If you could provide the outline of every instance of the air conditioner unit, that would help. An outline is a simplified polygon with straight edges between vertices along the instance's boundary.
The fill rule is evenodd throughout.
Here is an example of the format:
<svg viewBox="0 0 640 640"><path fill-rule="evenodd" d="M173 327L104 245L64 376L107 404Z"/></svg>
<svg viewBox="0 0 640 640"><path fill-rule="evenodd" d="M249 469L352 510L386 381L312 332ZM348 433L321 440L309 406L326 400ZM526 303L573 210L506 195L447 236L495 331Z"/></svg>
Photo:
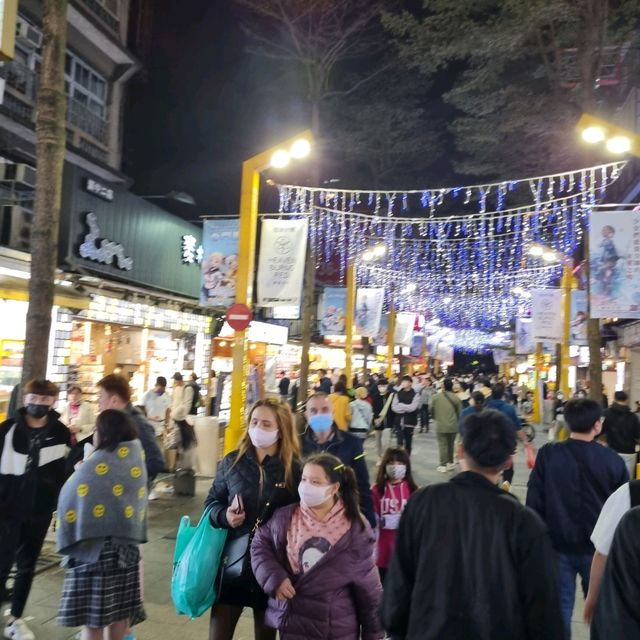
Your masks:
<svg viewBox="0 0 640 640"><path fill-rule="evenodd" d="M0 182L13 182L17 186L24 188L35 188L36 184L36 169L29 165L21 163L2 163L0 166Z"/></svg>
<svg viewBox="0 0 640 640"><path fill-rule="evenodd" d="M2 243L13 249L24 251L30 251L30 238L33 214L29 210L19 206L2 206Z"/></svg>
<svg viewBox="0 0 640 640"><path fill-rule="evenodd" d="M28 45L39 50L42 44L42 33L22 17L18 16L16 23L16 39L24 45Z"/></svg>

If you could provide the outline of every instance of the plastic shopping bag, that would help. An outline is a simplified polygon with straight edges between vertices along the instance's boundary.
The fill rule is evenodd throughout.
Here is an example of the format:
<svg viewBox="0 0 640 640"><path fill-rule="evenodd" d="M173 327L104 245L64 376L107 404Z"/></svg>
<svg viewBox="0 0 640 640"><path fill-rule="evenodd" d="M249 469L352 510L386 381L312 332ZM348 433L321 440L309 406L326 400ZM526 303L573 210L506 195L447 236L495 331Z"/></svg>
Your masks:
<svg viewBox="0 0 640 640"><path fill-rule="evenodd" d="M529 444L524 447L525 451L525 455L528 468L532 470L535 466L536 456L533 446Z"/></svg>
<svg viewBox="0 0 640 640"><path fill-rule="evenodd" d="M202 516L197 526L193 528L189 516L183 516L178 531L174 556L174 565L171 583L171 593L174 606L179 614L187 615L192 619L199 617L214 604L216 597L216 579L228 530L215 528L211 523L208 508Z"/></svg>

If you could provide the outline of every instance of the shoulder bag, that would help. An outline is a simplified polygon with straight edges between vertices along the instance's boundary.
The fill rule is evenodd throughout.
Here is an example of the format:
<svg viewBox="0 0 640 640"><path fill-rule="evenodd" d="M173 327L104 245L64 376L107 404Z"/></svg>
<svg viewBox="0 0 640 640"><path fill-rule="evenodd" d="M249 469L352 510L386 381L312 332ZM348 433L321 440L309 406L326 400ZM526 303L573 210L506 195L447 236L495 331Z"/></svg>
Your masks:
<svg viewBox="0 0 640 640"><path fill-rule="evenodd" d="M458 406L454 403L448 394L448 392L444 392L444 395L447 399L454 409L455 414L457 419L459 419L460 415L460 410Z"/></svg>
<svg viewBox="0 0 640 640"><path fill-rule="evenodd" d="M277 482L271 492L268 499L250 531L236 538L227 538L222 555L220 578L221 583L232 584L237 584L246 582L252 575L250 559L250 551L251 543L256 531L261 525L265 519L271 506L271 502L277 489L282 484Z"/></svg>

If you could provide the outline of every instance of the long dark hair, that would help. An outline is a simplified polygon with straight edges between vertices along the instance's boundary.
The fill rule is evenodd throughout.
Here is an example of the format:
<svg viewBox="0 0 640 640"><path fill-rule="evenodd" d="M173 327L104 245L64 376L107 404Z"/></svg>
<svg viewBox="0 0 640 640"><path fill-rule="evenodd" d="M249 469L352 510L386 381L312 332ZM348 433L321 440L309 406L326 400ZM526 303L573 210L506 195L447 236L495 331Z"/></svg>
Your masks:
<svg viewBox="0 0 640 640"><path fill-rule="evenodd" d="M484 395L481 391L475 391L472 395L473 402L473 406L476 412L484 411L484 405L486 399Z"/></svg>
<svg viewBox="0 0 640 640"><path fill-rule="evenodd" d="M138 431L136 426L132 419L125 413L119 410L111 409L107 409L99 414L96 421L96 431L97 435L96 444L96 449L105 449L109 451L114 451L121 442L131 441L138 438Z"/></svg>
<svg viewBox="0 0 640 640"><path fill-rule="evenodd" d="M359 504L359 494L356 477L352 468L342 463L340 459L333 455L326 453L322 453L311 456L304 461L304 465L311 464L316 465L322 468L331 484L339 483L339 496L343 501L345 509L345 515L351 523L359 523L364 530L365 526L365 521L360 511Z"/></svg>
<svg viewBox="0 0 640 640"><path fill-rule="evenodd" d="M409 486L410 494L419 488L412 476L411 463L410 458L406 450L399 448L387 448L383 455L381 462L379 466L375 483L381 496L383 495L386 483L389 479L386 473L386 466L394 462L400 463L406 465L406 472L405 479Z"/></svg>

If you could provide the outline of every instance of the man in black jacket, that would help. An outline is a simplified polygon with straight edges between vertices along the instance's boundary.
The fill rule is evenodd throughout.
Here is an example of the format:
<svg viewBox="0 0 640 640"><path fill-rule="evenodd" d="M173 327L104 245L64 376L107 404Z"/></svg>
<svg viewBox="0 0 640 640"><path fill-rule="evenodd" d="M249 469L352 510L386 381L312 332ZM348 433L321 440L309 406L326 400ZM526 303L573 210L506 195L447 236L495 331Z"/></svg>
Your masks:
<svg viewBox="0 0 640 640"><path fill-rule="evenodd" d="M463 471L449 482L425 487L412 495L401 519L395 551L385 582L381 612L384 627L392 638L414 640L457 640L505 638L512 640L560 640L564 637L551 544L544 525L536 514L520 504L516 498L497 487L502 469L514 450L516 441L513 427L504 415L496 411L484 411L467 416L464 426L464 440L458 451Z"/></svg>
<svg viewBox="0 0 640 640"><path fill-rule="evenodd" d="M636 447L640 442L640 421L636 415L630 411L628 396L624 391L616 391L614 395L614 401L610 407L605 410L602 434L610 448L617 452L625 462L631 479L635 476L636 452Z"/></svg>
<svg viewBox="0 0 640 640"><path fill-rule="evenodd" d="M14 582L10 614L4 630L4 637L30 640L34 637L22 617L33 579L35 567L56 505L59 492L66 479L65 459L71 439L70 430L59 421L59 414L52 409L58 395L58 388L48 380L31 380L23 387L24 407L17 410L16 416L0 424L0 604L6 600L6 581L15 560L17 570Z"/></svg>
<svg viewBox="0 0 640 640"><path fill-rule="evenodd" d="M370 487L369 476L362 444L362 440L347 432L339 430L333 421L332 406L326 393L317 392L307 400L305 414L308 424L308 428L301 437L301 446L304 458L319 452L331 453L353 469L356 475L360 497L360 506L363 514L375 529L376 523Z"/></svg>
<svg viewBox="0 0 640 640"><path fill-rule="evenodd" d="M149 484L154 480L158 473L164 469L164 458L157 443L154 428L141 412L131 404L131 391L128 381L123 376L116 374L110 374L101 379L97 384L98 390L98 407L100 412L109 409L116 409L128 414L135 423L138 430L138 435L145 454L145 461Z"/></svg>
<svg viewBox="0 0 640 640"><path fill-rule="evenodd" d="M615 490L628 481L628 473L624 462L615 452L595 442L594 438L600 434L602 423L602 410L599 404L590 399L573 399L565 405L564 416L571 433L570 438L563 442L546 444L539 450L534 468L529 479L526 504L537 512L548 526L557 561L561 605L567 639L571 638L571 620L575 602L576 576L581 576L583 594L587 596L594 547L590 538L604 503Z"/></svg>

